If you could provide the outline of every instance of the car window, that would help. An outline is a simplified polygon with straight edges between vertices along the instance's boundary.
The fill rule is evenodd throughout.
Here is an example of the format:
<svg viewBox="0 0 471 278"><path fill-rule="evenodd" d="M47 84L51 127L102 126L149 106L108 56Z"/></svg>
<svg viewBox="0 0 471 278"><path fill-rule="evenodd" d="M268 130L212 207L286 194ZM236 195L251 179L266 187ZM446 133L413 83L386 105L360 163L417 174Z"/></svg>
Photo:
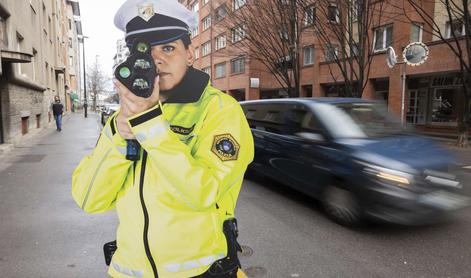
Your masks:
<svg viewBox="0 0 471 278"><path fill-rule="evenodd" d="M258 103L260 104L247 105L243 105L243 109L247 119L251 128L270 132L280 134L282 133L283 125L283 111L286 110L286 104L280 103Z"/></svg>
<svg viewBox="0 0 471 278"><path fill-rule="evenodd" d="M302 133L314 133L321 134L321 129L318 121L308 107L303 104L292 104L286 112L284 126L284 134L298 136Z"/></svg>

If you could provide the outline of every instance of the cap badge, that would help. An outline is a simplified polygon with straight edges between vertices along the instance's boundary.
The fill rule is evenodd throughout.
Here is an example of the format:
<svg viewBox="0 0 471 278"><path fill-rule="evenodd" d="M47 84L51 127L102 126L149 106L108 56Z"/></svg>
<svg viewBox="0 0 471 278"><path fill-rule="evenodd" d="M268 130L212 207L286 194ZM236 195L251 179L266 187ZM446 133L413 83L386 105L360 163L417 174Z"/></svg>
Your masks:
<svg viewBox="0 0 471 278"><path fill-rule="evenodd" d="M146 21L149 21L152 16L154 16L154 10L153 3L143 3L145 4L141 4L138 6L139 12L139 16Z"/></svg>

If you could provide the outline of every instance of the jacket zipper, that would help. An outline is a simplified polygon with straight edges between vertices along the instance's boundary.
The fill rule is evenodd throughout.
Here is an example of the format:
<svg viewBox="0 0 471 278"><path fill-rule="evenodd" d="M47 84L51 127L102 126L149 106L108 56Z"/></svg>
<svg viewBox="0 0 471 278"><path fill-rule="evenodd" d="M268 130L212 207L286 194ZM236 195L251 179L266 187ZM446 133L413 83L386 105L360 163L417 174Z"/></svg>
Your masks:
<svg viewBox="0 0 471 278"><path fill-rule="evenodd" d="M143 150L143 155L141 168L140 183L139 194L144 216L144 227L143 236L145 251L148 259L152 267L153 272L154 274L154 278L158 278L158 275L156 266L150 250L148 238L149 221L149 217L146 205L144 199L143 189L144 183L145 171L147 159L147 152Z"/></svg>
<svg viewBox="0 0 471 278"><path fill-rule="evenodd" d="M97 175L103 163L108 156L112 149L110 148L100 162L96 170L88 187L88 189L86 195L82 204L81 208L83 211L85 207L88 200L89 196L90 193Z"/></svg>

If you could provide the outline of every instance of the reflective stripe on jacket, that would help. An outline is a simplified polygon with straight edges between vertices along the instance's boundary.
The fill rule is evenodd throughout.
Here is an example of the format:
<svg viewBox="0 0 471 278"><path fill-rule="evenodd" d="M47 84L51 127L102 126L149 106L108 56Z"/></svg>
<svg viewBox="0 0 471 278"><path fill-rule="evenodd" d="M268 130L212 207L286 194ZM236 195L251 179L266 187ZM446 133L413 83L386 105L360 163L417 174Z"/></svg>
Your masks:
<svg viewBox="0 0 471 278"><path fill-rule="evenodd" d="M234 210L247 165L252 161L254 153L252 134L240 105L231 97L212 87L207 78L202 78L204 73L191 69L178 89L180 94L173 96L165 103L128 119L129 124L141 146L141 159L135 163L125 159L126 143L116 130L115 114L108 120L92 153L84 158L74 172L72 182L72 194L74 199L83 210L90 213L100 213L116 207L120 223L117 232L117 249L109 269L109 274L114 277L134 277L187 278L203 274L213 262L226 256L227 250L226 240L222 230L223 221L234 216Z"/></svg>

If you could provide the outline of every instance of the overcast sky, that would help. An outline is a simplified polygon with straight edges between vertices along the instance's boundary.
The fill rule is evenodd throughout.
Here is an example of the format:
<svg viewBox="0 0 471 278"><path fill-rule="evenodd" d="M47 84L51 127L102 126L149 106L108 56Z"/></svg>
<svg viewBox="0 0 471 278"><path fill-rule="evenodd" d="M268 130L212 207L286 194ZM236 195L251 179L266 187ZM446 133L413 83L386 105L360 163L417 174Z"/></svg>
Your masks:
<svg viewBox="0 0 471 278"><path fill-rule="evenodd" d="M116 41L119 39L124 37L124 33L115 27L113 21L116 12L125 0L108 0L104 1L90 0L79 0L82 22L83 34L89 37L85 42L86 63L87 67L93 65L96 58L103 71L110 77L112 76L113 57L116 53Z"/></svg>

